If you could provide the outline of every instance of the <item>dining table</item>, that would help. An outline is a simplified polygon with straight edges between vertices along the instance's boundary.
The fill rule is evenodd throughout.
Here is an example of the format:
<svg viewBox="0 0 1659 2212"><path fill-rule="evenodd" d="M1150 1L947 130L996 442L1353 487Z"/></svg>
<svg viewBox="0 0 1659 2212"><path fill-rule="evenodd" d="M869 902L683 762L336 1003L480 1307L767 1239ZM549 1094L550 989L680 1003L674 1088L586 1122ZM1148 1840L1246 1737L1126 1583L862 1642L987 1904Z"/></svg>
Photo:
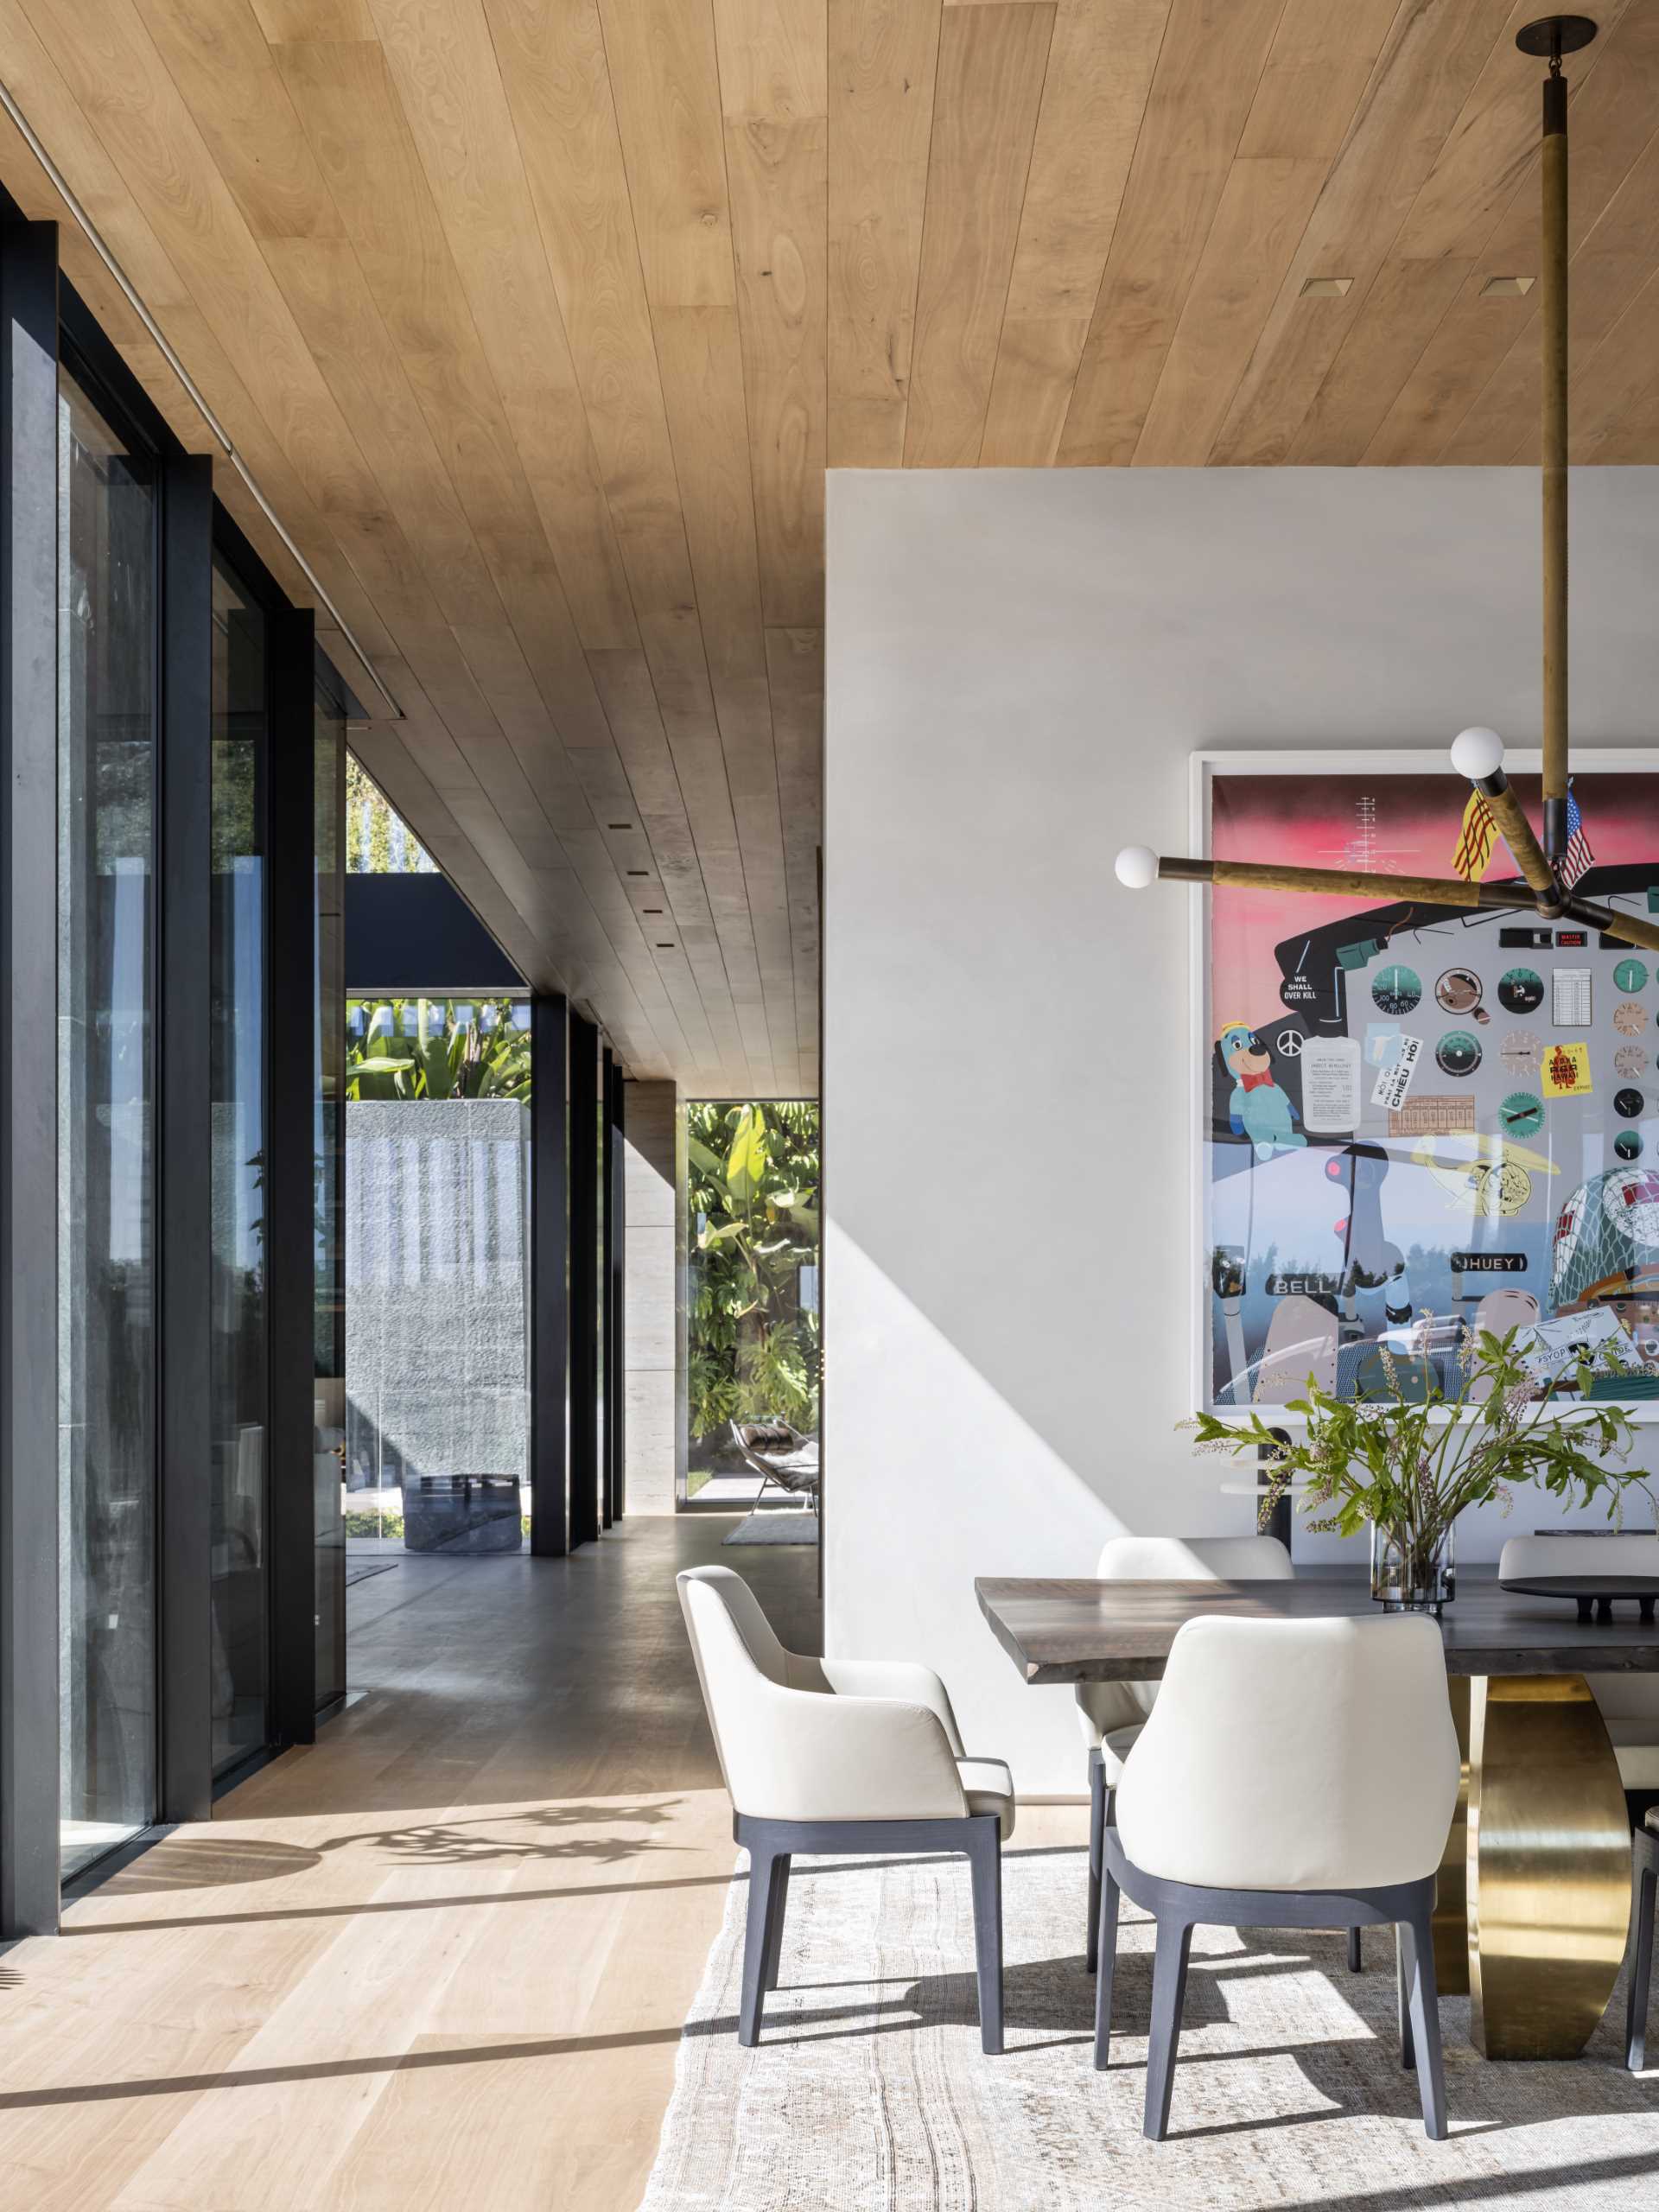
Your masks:
<svg viewBox="0 0 1659 2212"><path fill-rule="evenodd" d="M1574 2057L1582 2051L1611 1997L1627 1945L1631 1898L1631 1822L1615 1753L1586 1676L1629 1671L1659 1672L1659 1628L1635 1604L1585 1620L1572 1597L1521 1593L1499 1587L1494 1569L1463 1571L1440 1618L1451 1703L1463 1758L1459 1798L1438 1876L1434 1955L1440 1994L1470 1996L1471 2040L1488 2058L1524 2059ZM1321 1566L1282 1580L1116 1580L981 1577L974 1588L988 1627L1028 1685L1156 1681L1181 1626L1203 1615L1266 1621L1380 1616L1365 1571Z"/></svg>

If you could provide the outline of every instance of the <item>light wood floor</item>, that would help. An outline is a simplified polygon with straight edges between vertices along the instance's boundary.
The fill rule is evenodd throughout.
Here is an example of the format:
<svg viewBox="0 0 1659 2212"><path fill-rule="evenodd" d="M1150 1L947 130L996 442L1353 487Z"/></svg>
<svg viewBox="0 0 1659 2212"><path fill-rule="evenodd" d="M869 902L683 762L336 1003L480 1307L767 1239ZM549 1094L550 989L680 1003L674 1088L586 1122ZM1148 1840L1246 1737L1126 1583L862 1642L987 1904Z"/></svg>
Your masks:
<svg viewBox="0 0 1659 2212"><path fill-rule="evenodd" d="M405 1561L351 1588L353 1688L366 1693L309 1748L286 1754L223 1800L213 1824L181 1830L67 1912L66 1935L0 1953L0 2205L48 2212L632 2212L647 2177L672 2079L677 2041L724 1904L735 1853L672 1585L676 1567L715 1556L730 1520L633 1520L569 1560ZM724 1552L753 1582L787 1642L817 1649L816 1554L773 1546Z"/></svg>

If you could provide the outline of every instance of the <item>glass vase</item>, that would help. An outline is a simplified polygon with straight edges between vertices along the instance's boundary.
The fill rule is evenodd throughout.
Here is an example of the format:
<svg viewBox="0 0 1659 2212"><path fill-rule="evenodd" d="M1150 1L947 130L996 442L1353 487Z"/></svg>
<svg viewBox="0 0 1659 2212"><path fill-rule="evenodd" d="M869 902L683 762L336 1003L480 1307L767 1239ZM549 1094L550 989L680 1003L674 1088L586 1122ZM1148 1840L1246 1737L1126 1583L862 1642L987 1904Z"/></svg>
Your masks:
<svg viewBox="0 0 1659 2212"><path fill-rule="evenodd" d="M1423 1539L1372 1522L1370 1531L1370 1580L1372 1598L1388 1611L1425 1611L1438 1617L1455 1595L1454 1524L1449 1524Z"/></svg>

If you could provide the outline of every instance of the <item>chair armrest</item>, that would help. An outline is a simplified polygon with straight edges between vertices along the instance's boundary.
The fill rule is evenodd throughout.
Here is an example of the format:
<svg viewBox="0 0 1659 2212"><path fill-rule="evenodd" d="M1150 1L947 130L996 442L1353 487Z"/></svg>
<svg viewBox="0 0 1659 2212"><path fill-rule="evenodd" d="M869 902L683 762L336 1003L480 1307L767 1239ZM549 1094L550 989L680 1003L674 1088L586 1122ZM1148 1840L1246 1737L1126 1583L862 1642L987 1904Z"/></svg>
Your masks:
<svg viewBox="0 0 1659 2212"><path fill-rule="evenodd" d="M1151 1696L1137 1697L1135 1691L1139 1686L1120 1681L1081 1681L1075 1685L1079 1725L1086 1748L1099 1749L1105 1737L1123 1727L1137 1726L1146 1720L1152 1701Z"/></svg>
<svg viewBox="0 0 1659 2212"><path fill-rule="evenodd" d="M963 1756L961 1735L947 1690L938 1673L918 1662L871 1659L827 1658L805 1660L791 1655L791 1687L828 1689L841 1696L900 1700L927 1707L937 1715L955 1758ZM814 1669L814 1679L796 1680L796 1668Z"/></svg>
<svg viewBox="0 0 1659 2212"><path fill-rule="evenodd" d="M928 1703L788 1688L767 1683L758 1697L752 1724L721 1746L734 1808L758 1818L825 1821L964 1817L968 1808L951 1743L938 1713Z"/></svg>

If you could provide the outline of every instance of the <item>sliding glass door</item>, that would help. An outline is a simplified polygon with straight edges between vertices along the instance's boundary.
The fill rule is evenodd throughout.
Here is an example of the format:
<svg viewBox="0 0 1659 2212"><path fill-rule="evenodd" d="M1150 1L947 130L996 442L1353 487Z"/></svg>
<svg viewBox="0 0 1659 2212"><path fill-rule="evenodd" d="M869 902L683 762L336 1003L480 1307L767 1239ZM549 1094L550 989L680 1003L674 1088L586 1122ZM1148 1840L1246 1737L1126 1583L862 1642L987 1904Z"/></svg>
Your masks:
<svg viewBox="0 0 1659 2212"><path fill-rule="evenodd" d="M266 1743L269 1664L267 1505L270 1380L264 1188L267 1071L266 972L266 765L269 721L266 615L217 553L213 566L211 1040L212 1158L212 1285L211 1357L213 1764L219 1774Z"/></svg>
<svg viewBox="0 0 1659 2212"><path fill-rule="evenodd" d="M59 649L58 1059L60 1623L61 1863L71 1874L149 1823L156 1804L155 1088L153 942L158 511L156 463L114 427L67 370L60 377L59 423Z"/></svg>

